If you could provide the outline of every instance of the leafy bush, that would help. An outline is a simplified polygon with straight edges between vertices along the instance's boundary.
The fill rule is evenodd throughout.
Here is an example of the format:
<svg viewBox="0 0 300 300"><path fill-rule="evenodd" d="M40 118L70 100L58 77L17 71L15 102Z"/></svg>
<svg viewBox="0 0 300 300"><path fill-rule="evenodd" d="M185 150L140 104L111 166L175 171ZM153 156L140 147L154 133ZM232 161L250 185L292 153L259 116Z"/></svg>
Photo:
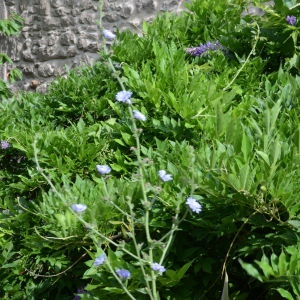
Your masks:
<svg viewBox="0 0 300 300"><path fill-rule="evenodd" d="M299 102L300 81L298 61L299 57L298 24L290 25L286 15L298 17L297 4L290 1L275 1L274 6L265 7L258 2L264 15L246 15L247 3L239 1L220 1L212 6L212 1L195 0L188 6L189 10L178 16L166 14L143 26L143 36L128 32L119 33L110 50L104 49L96 66L71 71L66 78L59 78L51 86L48 94L24 93L1 103L1 171L0 241L2 248L0 279L2 283L0 294L2 298L21 299L109 299L228 299L227 289L231 299L292 299L299 297L297 257L299 246ZM222 47L214 48L217 40ZM290 50L284 53L287 42Z"/></svg>
<svg viewBox="0 0 300 300"><path fill-rule="evenodd" d="M14 35L19 34L23 26L23 19L19 16L15 14L13 14L6 20L0 20L0 36L10 36ZM13 96L8 86L6 81L1 78L0 81L0 100ZM9 81L12 82L21 78L22 74L20 70L16 69L12 69L10 72ZM0 53L0 65L2 65L8 63L12 63L12 61L8 55L4 53Z"/></svg>

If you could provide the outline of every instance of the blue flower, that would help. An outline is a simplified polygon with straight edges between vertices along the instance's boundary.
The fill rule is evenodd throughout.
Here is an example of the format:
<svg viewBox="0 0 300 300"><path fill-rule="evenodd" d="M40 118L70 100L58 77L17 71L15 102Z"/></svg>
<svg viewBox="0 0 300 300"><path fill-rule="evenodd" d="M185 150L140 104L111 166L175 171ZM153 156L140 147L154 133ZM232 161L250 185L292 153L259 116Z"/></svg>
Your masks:
<svg viewBox="0 0 300 300"><path fill-rule="evenodd" d="M74 204L72 205L71 206L72 210L77 213L79 213L84 212L87 208L88 207L84 204Z"/></svg>
<svg viewBox="0 0 300 300"><path fill-rule="evenodd" d="M130 91L123 91L125 90L118 92L116 95L116 100L123 103L131 104L131 100L130 99L132 95L132 92Z"/></svg>
<svg viewBox="0 0 300 300"><path fill-rule="evenodd" d="M185 51L189 54L193 56L201 56L205 54L207 54L208 51L225 50L225 48L217 41L212 42L208 41L208 42L204 44L200 44L198 47L186 48Z"/></svg>
<svg viewBox="0 0 300 300"><path fill-rule="evenodd" d="M0 143L1 150L2 149L6 149L10 147L10 143L9 143L6 141L2 140Z"/></svg>
<svg viewBox="0 0 300 300"><path fill-rule="evenodd" d="M103 32L104 37L109 40L112 40L116 38L116 35L112 32L109 30L104 29Z"/></svg>
<svg viewBox="0 0 300 300"><path fill-rule="evenodd" d="M159 173L159 178L160 176L161 180L165 182L170 181L173 179L171 174L166 174L168 173L164 170L159 170L158 175Z"/></svg>
<svg viewBox="0 0 300 300"><path fill-rule="evenodd" d="M165 267L161 265L160 264L155 262L156 263L152 263L152 270L157 271L161 274L166 271Z"/></svg>
<svg viewBox="0 0 300 300"><path fill-rule="evenodd" d="M296 17L292 15L293 16L288 16L286 17L286 21L289 25L294 26L295 26L297 22L297 18Z"/></svg>
<svg viewBox="0 0 300 300"><path fill-rule="evenodd" d="M103 175L106 174L110 173L111 172L111 168L107 165L96 165L96 168L99 173Z"/></svg>
<svg viewBox="0 0 300 300"><path fill-rule="evenodd" d="M96 266L102 265L105 261L106 259L106 255L103 253L102 255L96 258L95 259L95 260L93 265Z"/></svg>
<svg viewBox="0 0 300 300"><path fill-rule="evenodd" d="M128 270L124 269L116 269L116 272L119 277L123 280L125 280L129 278L130 278L131 274Z"/></svg>
<svg viewBox="0 0 300 300"><path fill-rule="evenodd" d="M186 203L192 211L198 214L199 213L202 211L202 206L201 204L197 202L197 200L191 197L188 197L186 201Z"/></svg>
<svg viewBox="0 0 300 300"><path fill-rule="evenodd" d="M142 121L146 121L146 116L140 112L136 110L133 110L134 119L135 118L138 120Z"/></svg>

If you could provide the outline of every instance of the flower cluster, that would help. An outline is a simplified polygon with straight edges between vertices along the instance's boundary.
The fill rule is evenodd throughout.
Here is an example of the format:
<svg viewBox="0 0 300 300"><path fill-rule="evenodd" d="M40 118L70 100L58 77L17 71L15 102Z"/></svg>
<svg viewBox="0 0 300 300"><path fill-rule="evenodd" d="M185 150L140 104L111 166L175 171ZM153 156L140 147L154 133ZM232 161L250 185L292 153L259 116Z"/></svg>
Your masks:
<svg viewBox="0 0 300 300"><path fill-rule="evenodd" d="M197 47L187 48L185 49L186 53L187 53L193 56L201 56L205 54L207 54L208 51L225 50L225 48L217 41L212 42L208 41L207 43L203 44L201 44Z"/></svg>
<svg viewBox="0 0 300 300"><path fill-rule="evenodd" d="M6 142L8 141L1 140L0 145L1 149L8 149L10 147L10 143Z"/></svg>
<svg viewBox="0 0 300 300"><path fill-rule="evenodd" d="M288 16L286 17L286 21L289 25L294 26L295 26L297 22L297 18L296 17L292 15L293 16Z"/></svg>
<svg viewBox="0 0 300 300"><path fill-rule="evenodd" d="M194 56L200 56L209 51L220 50L226 49L217 41L215 42L207 42L206 44L202 44L198 47L191 48L187 48L186 52ZM121 103L131 105L132 104L131 98L133 93L130 91L124 89L115 94L115 100ZM195 199L191 197L187 197L186 203L192 212L199 214L202 210L202 205ZM128 280L132 276L130 271L126 269L122 268L116 268L114 275L119 277L121 281L122 280ZM151 269L153 275L153 270L157 274L161 275L167 270L164 266L157 262L151 262ZM94 259L93 266L96 267L103 265L107 261L109 267L108 257L103 253ZM167 182L173 180L173 175L168 173L163 169L158 171L158 176L163 182ZM132 109L129 105L129 109L132 113L131 114L136 120L141 121L146 121L147 119L145 115L141 112L137 110ZM96 165L96 170L100 175L104 175L109 174L112 170L109 165ZM74 212L79 214L84 212L87 208L86 204L79 204L81 203L71 205L71 208ZM104 38L111 40L115 39L116 35L108 30L103 31Z"/></svg>

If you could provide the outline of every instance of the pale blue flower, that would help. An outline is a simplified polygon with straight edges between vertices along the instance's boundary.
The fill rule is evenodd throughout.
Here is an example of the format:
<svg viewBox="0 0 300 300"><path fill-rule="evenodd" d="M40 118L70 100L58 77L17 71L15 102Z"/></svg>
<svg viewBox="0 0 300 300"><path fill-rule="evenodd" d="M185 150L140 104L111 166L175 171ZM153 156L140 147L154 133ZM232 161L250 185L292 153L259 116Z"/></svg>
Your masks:
<svg viewBox="0 0 300 300"><path fill-rule="evenodd" d="M74 204L72 205L71 206L72 210L77 213L79 213L84 212L87 208L88 207L84 204Z"/></svg>
<svg viewBox="0 0 300 300"><path fill-rule="evenodd" d="M130 91L123 91L125 90L118 92L116 95L116 100L123 103L131 104L131 100L130 99L132 95L132 92Z"/></svg>
<svg viewBox="0 0 300 300"><path fill-rule="evenodd" d="M2 149L8 149L10 147L10 143L9 143L6 141L2 140L0 143L1 150Z"/></svg>
<svg viewBox="0 0 300 300"><path fill-rule="evenodd" d="M102 265L105 261L106 259L106 255L103 253L102 255L96 258L95 259L95 260L93 265L96 266Z"/></svg>
<svg viewBox="0 0 300 300"><path fill-rule="evenodd" d="M191 197L188 197L186 201L186 203L192 211L198 214L199 213L202 211L202 206L201 204L197 202L197 200Z"/></svg>
<svg viewBox="0 0 300 300"><path fill-rule="evenodd" d="M96 168L99 173L103 175L106 174L110 173L111 172L111 168L107 165L96 165Z"/></svg>
<svg viewBox="0 0 300 300"><path fill-rule="evenodd" d="M296 17L292 15L293 16L288 16L286 17L286 21L289 25L294 26L295 26L297 22L297 18Z"/></svg>
<svg viewBox="0 0 300 300"><path fill-rule="evenodd" d="M124 269L116 269L116 272L119 277L123 280L125 280L129 278L130 278L131 274L128 270Z"/></svg>
<svg viewBox="0 0 300 300"><path fill-rule="evenodd" d="M171 174L166 174L168 173L164 170L159 170L158 175L159 173L159 178L160 176L161 180L165 182L170 181L173 179Z"/></svg>
<svg viewBox="0 0 300 300"><path fill-rule="evenodd" d="M155 262L156 263L152 263L152 270L157 271L161 274L166 271L165 267L161 265L160 264Z"/></svg>
<svg viewBox="0 0 300 300"><path fill-rule="evenodd" d="M142 121L146 121L146 116L140 112L136 110L133 110L133 114L135 119Z"/></svg>
<svg viewBox="0 0 300 300"><path fill-rule="evenodd" d="M112 32L109 30L104 29L103 32L104 37L109 40L112 40L116 38L116 35Z"/></svg>

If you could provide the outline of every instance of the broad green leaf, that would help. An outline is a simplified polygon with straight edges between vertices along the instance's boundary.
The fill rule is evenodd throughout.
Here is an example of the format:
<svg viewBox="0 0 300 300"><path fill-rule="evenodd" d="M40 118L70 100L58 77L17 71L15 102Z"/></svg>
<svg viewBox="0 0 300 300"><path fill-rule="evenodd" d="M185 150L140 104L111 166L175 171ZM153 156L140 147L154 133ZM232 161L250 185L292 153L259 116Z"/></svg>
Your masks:
<svg viewBox="0 0 300 300"><path fill-rule="evenodd" d="M296 300L295 299L290 292L282 288L278 288L276 289L283 298L284 296L284 299L292 300Z"/></svg>
<svg viewBox="0 0 300 300"><path fill-rule="evenodd" d="M262 282L263 282L263 278L259 272L252 264L243 262L240 258L239 261L239 262L245 271L251 276L257 279Z"/></svg>

